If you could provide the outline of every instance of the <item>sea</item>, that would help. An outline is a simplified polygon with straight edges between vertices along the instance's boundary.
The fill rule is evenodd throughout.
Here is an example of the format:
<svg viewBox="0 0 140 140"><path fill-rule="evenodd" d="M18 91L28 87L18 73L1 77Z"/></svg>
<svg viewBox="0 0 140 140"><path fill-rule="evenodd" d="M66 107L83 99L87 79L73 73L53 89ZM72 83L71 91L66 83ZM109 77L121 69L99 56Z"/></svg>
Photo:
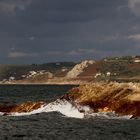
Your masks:
<svg viewBox="0 0 140 140"><path fill-rule="evenodd" d="M78 118L74 116L75 111L69 110L68 114L74 114L72 115L65 115L65 113L62 113L63 111L42 112L23 115L16 115L6 116L0 115L0 140L140 140L140 120L123 119L109 118L105 118L99 117L95 118L89 117L91 118ZM36 102L43 101L49 104L60 98L63 94L67 93L70 88L76 87L73 85L0 85L0 105L10 105L19 104L27 102ZM67 110L62 106L61 110Z"/></svg>

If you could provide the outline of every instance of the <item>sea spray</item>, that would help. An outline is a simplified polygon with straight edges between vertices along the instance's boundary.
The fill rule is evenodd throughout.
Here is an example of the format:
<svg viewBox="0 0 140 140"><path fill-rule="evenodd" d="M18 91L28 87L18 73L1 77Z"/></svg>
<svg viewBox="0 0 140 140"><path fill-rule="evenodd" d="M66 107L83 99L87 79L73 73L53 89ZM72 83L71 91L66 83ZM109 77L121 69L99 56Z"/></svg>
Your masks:
<svg viewBox="0 0 140 140"><path fill-rule="evenodd" d="M79 87L73 88L73 89L69 91L69 93L64 95L55 101L47 104L46 102L24 103L19 105L11 106L5 106L0 107L1 116L2 115L10 115L15 116L30 115L45 112L47 113L52 112L59 112L64 115L68 117L81 118L87 118L91 117L94 118L98 117L109 118L136 118L140 117L140 84L136 83L120 83L113 82L109 83L94 83L90 84L82 85Z"/></svg>
<svg viewBox="0 0 140 140"><path fill-rule="evenodd" d="M72 103L65 100L59 100L59 99L54 102L47 104L41 105L41 107L30 112L14 112L8 113L4 114L6 113L1 113L0 115L15 116L25 116L30 115L37 114L45 112L47 113L52 112L58 112L62 114L67 117L78 118L82 119L84 118L88 119L89 118L93 118L93 119L97 118L104 119L128 119L132 118L132 115L128 115L122 116L117 115L115 112L93 112L93 110L88 106L75 105Z"/></svg>
<svg viewBox="0 0 140 140"><path fill-rule="evenodd" d="M72 104L69 102L65 100L58 100L60 99L57 100L54 102L47 104L42 105L41 107L37 109L30 112L16 112L6 113L6 115L11 116L21 116L30 115L46 112L46 113L53 112L59 112L64 115L68 117L80 118L84 118L84 112L80 112L77 107L76 107ZM85 108L87 109L86 106Z"/></svg>
<svg viewBox="0 0 140 140"><path fill-rule="evenodd" d="M80 112L76 106L75 106L71 103L65 100L58 100L54 102L47 105L44 111L47 112L55 112L53 111L58 112L59 112L64 115L68 117L80 118L84 118L84 112Z"/></svg>

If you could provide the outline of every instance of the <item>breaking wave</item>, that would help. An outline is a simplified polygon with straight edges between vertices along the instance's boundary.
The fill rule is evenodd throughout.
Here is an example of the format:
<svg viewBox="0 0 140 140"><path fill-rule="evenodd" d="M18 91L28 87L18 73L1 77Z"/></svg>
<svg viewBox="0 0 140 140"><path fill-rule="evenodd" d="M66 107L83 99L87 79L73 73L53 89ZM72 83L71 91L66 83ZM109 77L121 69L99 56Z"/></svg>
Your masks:
<svg viewBox="0 0 140 140"><path fill-rule="evenodd" d="M131 119L132 117L132 115L120 116L116 114L114 113L116 112L100 112L96 113L88 106L86 106L76 105L66 100L61 100L59 99L54 102L47 104L45 103L43 104L38 108L28 112L27 109L27 108L31 107L31 105L27 103L23 104L26 106L24 106L26 111L20 112L15 112L13 109L13 112L8 111L2 112L0 112L0 115L15 116L23 116L36 114L46 112L46 113L53 112L59 112L63 115L67 117L78 118L82 119L85 118L99 118L116 119ZM16 107L19 108L24 105L20 105ZM38 102L37 104L39 104Z"/></svg>
<svg viewBox="0 0 140 140"><path fill-rule="evenodd" d="M51 103L40 102L32 103L24 103L19 105L9 106L0 106L0 115L18 116L29 115L45 112L47 113L52 112L59 112L65 116L69 117L80 118L98 118L119 119L132 119L139 118L140 116L140 84L138 83L120 83L112 82L110 83L95 83L83 85L80 86L72 89L66 94L65 94L55 101Z"/></svg>

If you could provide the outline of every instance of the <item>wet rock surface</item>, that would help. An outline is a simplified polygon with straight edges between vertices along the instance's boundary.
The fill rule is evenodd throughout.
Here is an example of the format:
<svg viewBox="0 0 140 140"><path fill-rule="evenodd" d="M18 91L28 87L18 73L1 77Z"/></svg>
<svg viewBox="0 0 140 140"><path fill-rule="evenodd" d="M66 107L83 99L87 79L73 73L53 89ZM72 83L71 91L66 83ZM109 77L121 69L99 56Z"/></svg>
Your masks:
<svg viewBox="0 0 140 140"><path fill-rule="evenodd" d="M6 105L0 106L0 112L6 113L17 112L21 113L22 112L30 112L39 108L46 103L44 102L35 102L37 103L33 102L35 103L27 102L29 103L23 103L18 105L14 105L8 106Z"/></svg>
<svg viewBox="0 0 140 140"><path fill-rule="evenodd" d="M79 87L73 88L73 89L69 91L69 93L61 97L61 99L66 99L66 100L75 102L75 104L86 105L90 106L95 112L104 112L115 111L117 114L122 115L127 115L140 116L140 84L138 83L118 83L114 82L108 83L103 83L99 82L101 83L97 83L82 85Z"/></svg>

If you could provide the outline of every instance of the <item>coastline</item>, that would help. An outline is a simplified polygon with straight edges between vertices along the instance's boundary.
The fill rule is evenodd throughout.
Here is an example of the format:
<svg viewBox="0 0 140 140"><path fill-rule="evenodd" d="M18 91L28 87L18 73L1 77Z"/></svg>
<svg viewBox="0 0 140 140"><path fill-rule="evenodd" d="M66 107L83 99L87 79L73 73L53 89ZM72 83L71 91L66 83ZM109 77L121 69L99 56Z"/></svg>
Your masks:
<svg viewBox="0 0 140 140"><path fill-rule="evenodd" d="M0 83L0 85L51 85L49 86L54 85L58 86L56 85L60 86L59 85L61 86L62 85L73 85L78 86L83 84L73 83L60 83L54 82L56 83L52 83L48 82L50 83Z"/></svg>
<svg viewBox="0 0 140 140"><path fill-rule="evenodd" d="M128 115L132 115L135 119L135 117L140 117L140 110L139 112L140 104L140 83L120 83L114 82L106 83L100 82L96 83L81 85L78 87L72 89L66 94L61 97L62 101L64 99L68 101L72 102L76 105L88 106L96 113L101 112L105 113L110 112L114 112L120 116Z"/></svg>
<svg viewBox="0 0 140 140"><path fill-rule="evenodd" d="M88 81L77 79L70 79L56 78L57 79L42 80L43 81L39 80L30 80L26 79L22 80L17 80L2 82L0 82L0 85L81 85L89 83Z"/></svg>
<svg viewBox="0 0 140 140"><path fill-rule="evenodd" d="M82 114L82 118L84 117L83 115L89 113L88 115L92 115L92 113L94 113L93 115L99 114L109 114L111 113L115 115L121 117L130 115L132 119L133 118L140 117L140 110L139 112L140 104L140 83L122 83L112 82L108 83L102 82L98 82L94 83L80 85L72 84L70 85L75 85L75 87L73 87L66 93L65 93L59 97L56 101L49 104L48 103L48 108L52 106L55 111L62 111L62 115L64 113L62 109L63 107L65 108L70 107L70 111L72 107L79 114ZM23 113L25 110L25 112L29 112L36 111L36 109L42 109L40 105L42 105L42 102L32 102L29 104L25 102L22 102L24 103L14 106L1 106L1 112L5 112L4 111L8 112L19 113L19 112ZM41 85L43 84L41 83L13 83L9 83L5 85ZM63 83L61 83L49 84L46 83L42 85L49 85L51 86L58 85L58 86ZM65 83L64 82L63 85L69 85L71 84ZM32 109L32 111L28 110L28 109ZM47 105L45 102L44 103L44 105ZM59 108L59 104L61 107Z"/></svg>

